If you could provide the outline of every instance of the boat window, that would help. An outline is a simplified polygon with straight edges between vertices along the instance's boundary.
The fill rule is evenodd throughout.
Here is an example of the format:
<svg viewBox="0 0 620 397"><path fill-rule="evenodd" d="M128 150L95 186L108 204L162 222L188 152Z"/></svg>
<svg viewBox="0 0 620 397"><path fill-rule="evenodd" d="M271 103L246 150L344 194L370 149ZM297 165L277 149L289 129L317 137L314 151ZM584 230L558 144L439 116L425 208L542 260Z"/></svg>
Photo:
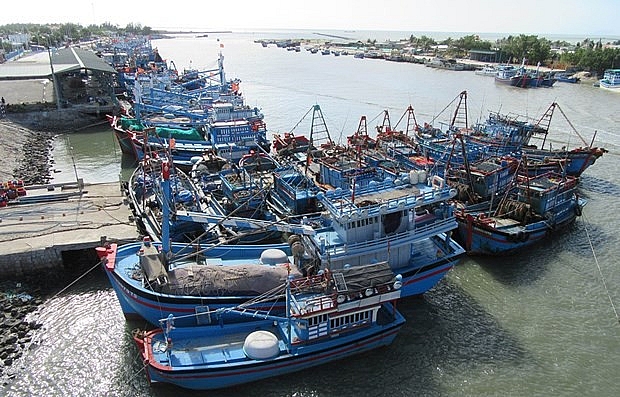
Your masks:
<svg viewBox="0 0 620 397"><path fill-rule="evenodd" d="M343 329L349 327L349 326L360 325L367 322L371 317L372 310L367 310L367 311L355 313L340 317L331 319L330 324L331 329L334 330Z"/></svg>
<svg viewBox="0 0 620 397"><path fill-rule="evenodd" d="M310 326L314 326L323 323L327 321L327 316L326 314L322 314L317 316L308 318L308 325Z"/></svg>

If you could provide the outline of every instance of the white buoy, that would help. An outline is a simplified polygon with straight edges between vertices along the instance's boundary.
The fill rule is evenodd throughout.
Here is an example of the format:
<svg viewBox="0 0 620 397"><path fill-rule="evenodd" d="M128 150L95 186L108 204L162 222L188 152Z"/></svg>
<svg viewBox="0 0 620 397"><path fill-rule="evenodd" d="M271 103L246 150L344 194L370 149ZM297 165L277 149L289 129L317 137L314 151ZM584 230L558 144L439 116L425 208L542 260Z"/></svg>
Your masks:
<svg viewBox="0 0 620 397"><path fill-rule="evenodd" d="M243 349L247 357L257 360L262 360L274 358L279 354L279 347L278 338L272 333L268 331L260 330L253 332L247 336L244 342Z"/></svg>
<svg viewBox="0 0 620 397"><path fill-rule="evenodd" d="M287 263L289 262L289 258L285 252L279 249L270 248L265 250L261 253L260 260L262 264L269 265L273 265Z"/></svg>

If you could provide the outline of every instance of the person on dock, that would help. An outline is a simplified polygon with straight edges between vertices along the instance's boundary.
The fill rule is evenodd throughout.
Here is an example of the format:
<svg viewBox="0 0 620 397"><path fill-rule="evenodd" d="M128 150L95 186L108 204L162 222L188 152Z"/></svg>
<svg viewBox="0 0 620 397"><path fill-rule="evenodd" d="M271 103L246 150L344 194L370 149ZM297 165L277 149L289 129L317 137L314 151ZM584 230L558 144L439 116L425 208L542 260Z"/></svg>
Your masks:
<svg viewBox="0 0 620 397"><path fill-rule="evenodd" d="M6 105L4 97L2 96L0 100L0 119L4 119L6 116Z"/></svg>

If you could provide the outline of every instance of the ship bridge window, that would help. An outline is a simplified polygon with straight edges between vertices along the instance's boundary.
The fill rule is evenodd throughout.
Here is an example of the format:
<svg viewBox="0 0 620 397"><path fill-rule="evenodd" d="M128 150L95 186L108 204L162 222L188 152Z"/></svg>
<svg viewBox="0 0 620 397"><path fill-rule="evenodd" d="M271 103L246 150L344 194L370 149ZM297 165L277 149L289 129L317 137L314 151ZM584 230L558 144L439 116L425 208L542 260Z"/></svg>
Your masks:
<svg viewBox="0 0 620 397"><path fill-rule="evenodd" d="M308 324L309 326L313 326L326 322L328 318L328 315L326 314L322 314L320 315L308 318Z"/></svg>
<svg viewBox="0 0 620 397"><path fill-rule="evenodd" d="M338 317L330 319L330 327L332 331L338 331L357 326L362 325L370 321L372 317L372 310L367 310L360 312L354 313L343 316Z"/></svg>

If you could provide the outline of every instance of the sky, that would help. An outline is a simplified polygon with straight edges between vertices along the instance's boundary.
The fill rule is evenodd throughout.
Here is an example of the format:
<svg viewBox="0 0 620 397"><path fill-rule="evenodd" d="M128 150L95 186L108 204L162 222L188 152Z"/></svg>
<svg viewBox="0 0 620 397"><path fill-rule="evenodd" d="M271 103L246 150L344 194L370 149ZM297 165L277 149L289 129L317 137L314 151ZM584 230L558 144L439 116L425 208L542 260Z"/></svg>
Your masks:
<svg viewBox="0 0 620 397"><path fill-rule="evenodd" d="M620 36L617 19L620 0L519 0L515 1L483 0L288 0L242 0L226 1L208 0L158 1L84 0L4 0L0 6L0 25L11 23L78 23L84 26L108 22L121 27L131 23L158 29L174 30L211 31L218 30L249 31L253 29L376 30L406 31L538 34L582 35L588 38Z"/></svg>

